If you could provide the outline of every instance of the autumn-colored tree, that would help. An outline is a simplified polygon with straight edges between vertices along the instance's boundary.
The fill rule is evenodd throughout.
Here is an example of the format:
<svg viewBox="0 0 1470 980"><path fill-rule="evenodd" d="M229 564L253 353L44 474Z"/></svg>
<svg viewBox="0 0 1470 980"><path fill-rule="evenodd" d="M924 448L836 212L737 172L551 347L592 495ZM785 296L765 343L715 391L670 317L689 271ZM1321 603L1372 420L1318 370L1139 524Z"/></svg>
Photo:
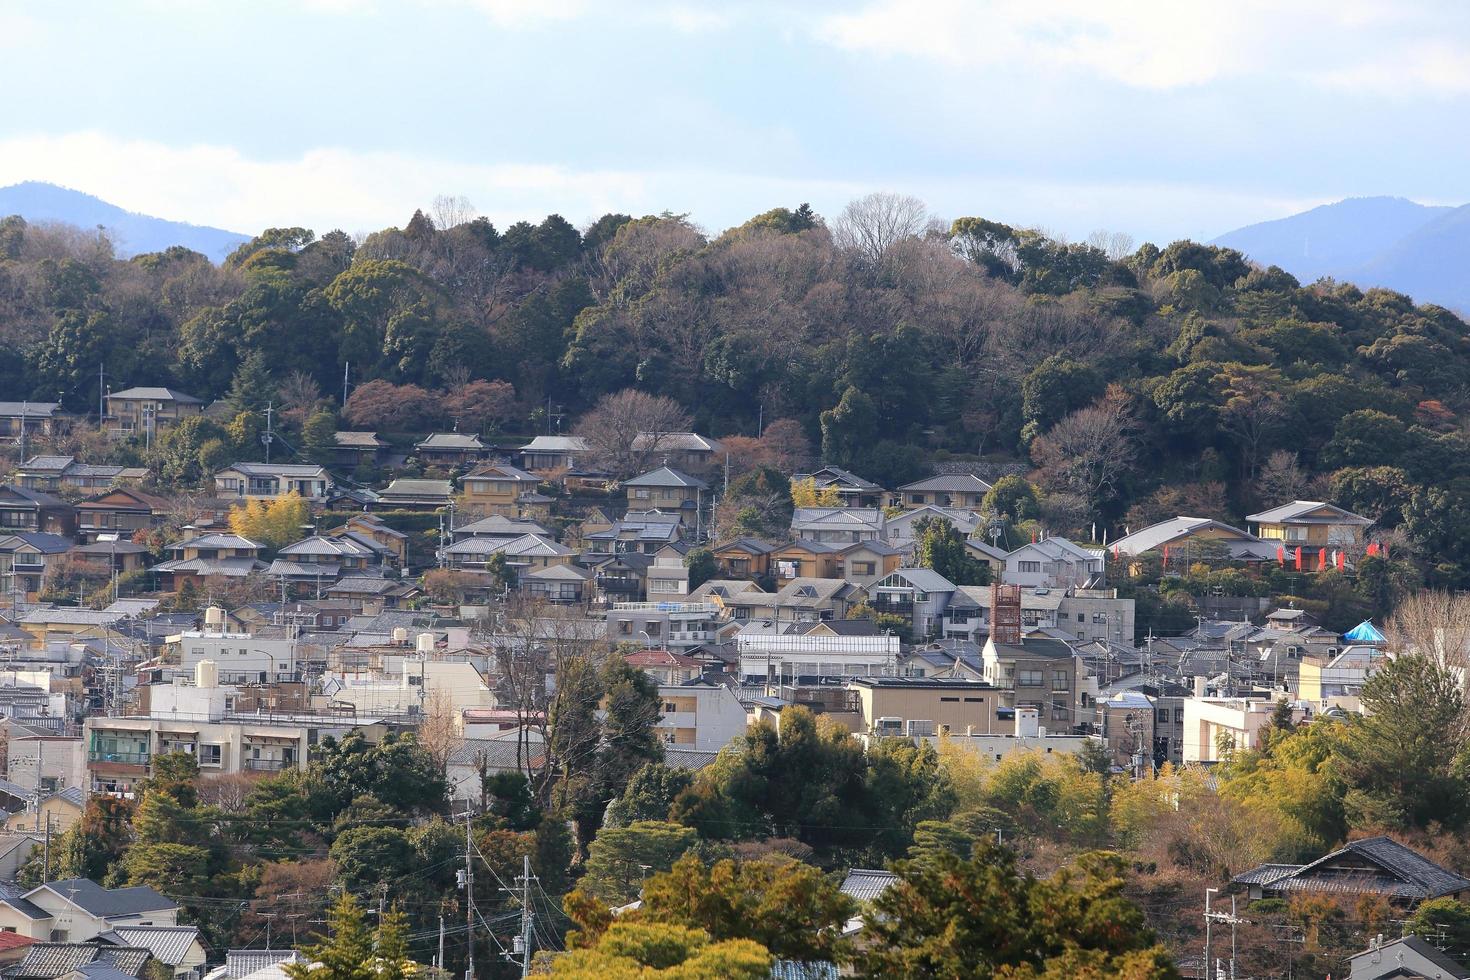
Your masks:
<svg viewBox="0 0 1470 980"><path fill-rule="evenodd" d="M513 418L516 410L516 393L513 385L505 381L475 380L453 388L443 398L443 413L452 420L458 421L460 431L476 432L500 427Z"/></svg>
<svg viewBox="0 0 1470 980"><path fill-rule="evenodd" d="M344 407L343 416L349 423L366 429L400 431L419 428L442 415L439 406L427 391L414 384L395 385L385 380L379 379L362 384L352 391Z"/></svg>
<svg viewBox="0 0 1470 980"><path fill-rule="evenodd" d="M794 507L841 507L841 497L835 485L818 488L814 477L809 477L791 482L791 497Z"/></svg>
<svg viewBox="0 0 1470 980"><path fill-rule="evenodd" d="M574 980L657 980L694 980L698 978L729 980L765 980L770 974L772 959L770 952L757 943L742 938L713 943L705 932L676 925L650 924L620 921L611 925L594 946L574 950L551 960L551 976Z"/></svg>
<svg viewBox="0 0 1470 980"><path fill-rule="evenodd" d="M232 506L229 513L230 529L236 534L273 548L279 548L302 538L311 516L310 504L294 490L266 504L252 498L243 505Z"/></svg>

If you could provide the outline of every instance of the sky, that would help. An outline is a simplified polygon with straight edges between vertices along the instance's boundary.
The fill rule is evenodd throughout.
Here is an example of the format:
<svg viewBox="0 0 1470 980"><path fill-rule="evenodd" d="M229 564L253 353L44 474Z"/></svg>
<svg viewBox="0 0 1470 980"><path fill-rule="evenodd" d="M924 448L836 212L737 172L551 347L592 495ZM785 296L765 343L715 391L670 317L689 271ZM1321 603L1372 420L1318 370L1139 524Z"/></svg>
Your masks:
<svg viewBox="0 0 1470 980"><path fill-rule="evenodd" d="M0 0L0 92L0 185L39 179L86 191L130 210L250 233L275 225L362 233L401 224L437 195L462 195L499 226L556 212L580 226L607 212L684 213L713 233L772 207L807 202L827 217L871 190L914 194L940 219L976 215L1079 239L1100 228L1158 242L1211 236L1344 197L1389 194L1442 205L1470 201L1470 4L1454 0L844 0L677 2L654 0Z"/></svg>

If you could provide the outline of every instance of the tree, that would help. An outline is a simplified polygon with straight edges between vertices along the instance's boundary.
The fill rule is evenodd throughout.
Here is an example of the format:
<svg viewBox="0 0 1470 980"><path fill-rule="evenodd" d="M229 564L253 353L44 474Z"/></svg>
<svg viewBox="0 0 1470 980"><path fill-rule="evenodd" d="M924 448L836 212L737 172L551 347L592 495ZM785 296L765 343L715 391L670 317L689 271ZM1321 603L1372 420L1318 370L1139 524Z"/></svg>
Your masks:
<svg viewBox="0 0 1470 980"><path fill-rule="evenodd" d="M791 480L790 493L792 504L796 507L823 507L834 508L842 506L842 500L837 486L833 484L817 489L815 477L807 477L803 479Z"/></svg>
<svg viewBox="0 0 1470 980"><path fill-rule="evenodd" d="M1054 426L1070 413L1084 407L1103 395L1105 386L1095 371L1085 364L1054 354L1041 361L1022 381L1022 415L1027 427L1022 433L1033 436Z"/></svg>
<svg viewBox="0 0 1470 980"><path fill-rule="evenodd" d="M379 378L360 385L351 392L344 408L344 418L350 423L365 429L397 431L412 430L420 427L427 421L441 415L439 408L427 391L416 385L395 385Z"/></svg>
<svg viewBox="0 0 1470 980"><path fill-rule="evenodd" d="M227 399L228 404L235 413L264 413L267 407L277 396L277 387L270 373L265 352L257 350L249 353L240 364L233 377Z"/></svg>
<svg viewBox="0 0 1470 980"><path fill-rule="evenodd" d="M708 548L700 547L690 550L685 556L684 562L689 572L688 588L693 590L718 575L718 566L714 555Z"/></svg>
<svg viewBox="0 0 1470 980"><path fill-rule="evenodd" d="M376 744L370 743L361 732L353 731L339 741L329 736L322 740L319 757L312 762L312 772L332 798L333 815L358 796L368 794L387 805L406 812L441 813L447 806L449 790L443 774L433 757L412 734L401 735L389 734Z"/></svg>
<svg viewBox="0 0 1470 980"><path fill-rule="evenodd" d="M483 431L489 428L498 428L515 416L516 395L514 387L506 381L470 381L451 390L443 400L443 411L449 418L457 420L465 431Z"/></svg>
<svg viewBox="0 0 1470 980"><path fill-rule="evenodd" d="M1344 802L1356 825L1418 830L1433 822L1457 829L1470 817L1470 787L1465 779L1466 703L1457 672L1428 652L1401 652L1378 668L1365 683L1361 696L1366 714L1350 723L1340 747L1340 768L1348 787Z"/></svg>
<svg viewBox="0 0 1470 980"><path fill-rule="evenodd" d="M333 461L336 445L336 433L338 429L338 421L335 413L328 410L318 410L309 416L303 424L301 436L303 452L307 458L319 465L325 466Z"/></svg>
<svg viewBox="0 0 1470 980"><path fill-rule="evenodd" d="M970 556L963 538L948 520L926 516L916 521L913 526L915 541L912 562L914 566L932 569L956 585L984 585L990 582L990 568L988 564Z"/></svg>
<svg viewBox="0 0 1470 980"><path fill-rule="evenodd" d="M673 800L691 784L693 776L687 770L671 768L662 763L652 762L645 765L630 778L621 796L610 805L604 826L626 826L636 821L667 821Z"/></svg>
<svg viewBox="0 0 1470 980"><path fill-rule="evenodd" d="M300 539L304 536L303 527L309 525L311 515L309 503L294 490L266 504L253 499L243 505L235 505L230 508L229 515L231 530L236 534L277 549Z"/></svg>
<svg viewBox="0 0 1470 980"><path fill-rule="evenodd" d="M820 414L822 437L822 457L825 462L838 466L851 467L864 458L866 453L875 440L878 429L877 409L871 397L854 387L848 386L835 407Z"/></svg>
<svg viewBox="0 0 1470 980"><path fill-rule="evenodd" d="M1041 513L1036 490L1030 483L1020 476L1009 474L997 480L982 501L981 511L999 517L1013 523L1034 519Z"/></svg>
<svg viewBox="0 0 1470 980"><path fill-rule="evenodd" d="M672 399L632 389L625 389L604 397L582 417L574 431L586 441L588 453L595 462L619 479L630 477L646 471L649 462L668 446L673 433L686 431L691 423L689 415Z"/></svg>
<svg viewBox="0 0 1470 980"><path fill-rule="evenodd" d="M1419 936L1434 943L1457 960L1470 955L1470 904L1446 897L1427 900L1419 903L1404 925L1405 933Z"/></svg>
<svg viewBox="0 0 1470 980"><path fill-rule="evenodd" d="M347 888L359 892L369 891L381 882L394 882L412 875L418 866L417 853L404 830L389 826L357 826L344 830L332 844L330 854Z"/></svg>
<svg viewBox="0 0 1470 980"><path fill-rule="evenodd" d="M327 936L317 943L302 948L307 962L285 964L282 968L289 980L381 980L373 962L374 946L372 933L367 926L363 910L351 893L345 891L329 911Z"/></svg>
<svg viewBox="0 0 1470 980"><path fill-rule="evenodd" d="M635 978L678 980L701 978L728 980L765 980L770 974L772 957L768 951L754 942L738 939L712 943L703 931L670 925L651 925L631 922L615 922L592 947L575 949L551 960L551 976L578 980L619 980Z"/></svg>
<svg viewBox="0 0 1470 980"><path fill-rule="evenodd" d="M1135 421L1120 391L1110 395L1093 405L1070 414L1033 442L1030 451L1039 468L1043 482L1050 490L1077 494L1097 508L1111 496L1130 469L1136 454L1136 445L1133 436Z"/></svg>
<svg viewBox="0 0 1470 980"><path fill-rule="evenodd" d="M900 879L875 900L865 914L864 947L857 956L860 977L1013 977L1120 976L1163 980L1179 976L1165 948L1156 944L1140 910L1122 896L1125 865L1119 856L1101 852L1087 852L1048 881L1020 872L1010 851L985 842L972 860L944 852L920 862L900 862L894 867Z"/></svg>
<svg viewBox="0 0 1470 980"><path fill-rule="evenodd" d="M918 198L886 192L875 192L850 202L844 208L832 226L833 239L839 248L852 252L868 264L875 266L882 262L896 245L920 235L926 228L929 218L925 205Z"/></svg>
<svg viewBox="0 0 1470 980"><path fill-rule="evenodd" d="M665 872L699 839L694 829L674 823L648 820L635 822L626 827L607 827L599 832L589 848L584 874L579 887L608 904L621 905L637 897L647 872Z"/></svg>
<svg viewBox="0 0 1470 980"><path fill-rule="evenodd" d="M1332 438L1322 449L1322 459L1325 464L1335 467L1370 466L1395 458L1407 448L1407 431L1403 422L1383 412L1371 408L1348 413L1338 422Z"/></svg>
<svg viewBox="0 0 1470 980"><path fill-rule="evenodd" d="M1380 527L1389 528L1397 527L1403 520L1404 514L1413 496L1413 485L1404 469L1390 466L1345 467L1332 475L1330 486L1331 499L1339 505L1372 520Z"/></svg>
<svg viewBox="0 0 1470 980"><path fill-rule="evenodd" d="M856 911L856 905L815 867L779 855L755 860L722 860L708 866L693 854L685 854L667 872L654 875L644 882L640 907L632 920L704 930L714 941L746 938L762 945L777 957L801 961L839 961L847 957L848 947L841 933Z"/></svg>
<svg viewBox="0 0 1470 980"><path fill-rule="evenodd" d="M1308 484L1308 475L1300 465L1298 453L1283 449L1272 452L1261 467L1256 483L1258 499L1269 506L1300 499Z"/></svg>
<svg viewBox="0 0 1470 980"><path fill-rule="evenodd" d="M302 424L317 410L323 399L321 388L315 378L305 371L295 370L288 374L278 389L279 402L283 408L282 417L294 420L297 424Z"/></svg>

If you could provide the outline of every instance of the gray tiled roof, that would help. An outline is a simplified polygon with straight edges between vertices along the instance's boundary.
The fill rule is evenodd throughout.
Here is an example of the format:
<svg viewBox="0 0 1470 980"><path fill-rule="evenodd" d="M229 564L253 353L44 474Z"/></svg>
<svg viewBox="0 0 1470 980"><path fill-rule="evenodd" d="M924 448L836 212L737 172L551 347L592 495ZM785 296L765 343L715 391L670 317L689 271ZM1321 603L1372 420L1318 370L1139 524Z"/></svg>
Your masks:
<svg viewBox="0 0 1470 980"><path fill-rule="evenodd" d="M241 949L226 951L226 980L238 980L250 974L266 968L284 963L298 961L301 957L293 950L266 950Z"/></svg>
<svg viewBox="0 0 1470 980"><path fill-rule="evenodd" d="M913 482L896 488L901 492L988 492L992 485L972 474L945 474Z"/></svg>
<svg viewBox="0 0 1470 980"><path fill-rule="evenodd" d="M1261 886L1274 891L1327 891L1357 894L1368 893L1415 899L1433 898L1470 890L1470 880L1437 864L1390 838L1381 836L1351 842L1344 847L1303 866L1279 866L1284 869L1273 876L1264 871L1265 866L1253 869L1232 880ZM1348 873L1331 867L1345 857L1357 859L1354 863L1360 865L1363 858L1378 870L1364 869L1358 873Z"/></svg>
<svg viewBox="0 0 1470 980"><path fill-rule="evenodd" d="M40 402L0 401L0 416L11 417L19 417L24 413L27 418L48 418L60 408L59 403Z"/></svg>
<svg viewBox="0 0 1470 980"><path fill-rule="evenodd" d="M626 481L623 485L631 487L682 487L702 489L708 489L708 484L703 481L667 466L663 466Z"/></svg>
<svg viewBox="0 0 1470 980"><path fill-rule="evenodd" d="M840 972L836 964L826 961L804 961L777 959L772 964L770 975L771 980L838 980Z"/></svg>
<svg viewBox="0 0 1470 980"><path fill-rule="evenodd" d="M100 963L114 967L128 977L137 978L152 955L148 949L128 947L108 947L85 943L61 943L46 942L35 944L27 949L25 957L7 975L22 980L52 980L92 963Z"/></svg>
<svg viewBox="0 0 1470 980"><path fill-rule="evenodd" d="M76 878L46 883L42 886L71 901L90 914L100 918L130 915L153 911L177 909L178 905L149 886L137 886L113 889L108 889L88 879Z"/></svg>
<svg viewBox="0 0 1470 980"><path fill-rule="evenodd" d="M199 929L195 926L119 926L98 938L114 942L122 946L148 949L156 959L171 966L178 966L188 954L195 943L200 941Z"/></svg>
<svg viewBox="0 0 1470 980"><path fill-rule="evenodd" d="M872 901L884 893L898 881L898 877L894 873L882 870L854 868L850 870L841 887L841 892L860 902Z"/></svg>
<svg viewBox="0 0 1470 980"><path fill-rule="evenodd" d="M107 398L130 399L147 399L161 401L173 401L185 404L203 404L202 400L186 393L166 387L133 387L122 391L108 393Z"/></svg>

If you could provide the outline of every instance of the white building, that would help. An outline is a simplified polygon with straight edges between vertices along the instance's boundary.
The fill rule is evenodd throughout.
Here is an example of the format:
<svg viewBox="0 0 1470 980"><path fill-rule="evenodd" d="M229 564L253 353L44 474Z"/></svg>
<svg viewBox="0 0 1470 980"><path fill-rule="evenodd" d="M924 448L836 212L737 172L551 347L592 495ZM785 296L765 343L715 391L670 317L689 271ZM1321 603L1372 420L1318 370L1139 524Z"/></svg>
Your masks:
<svg viewBox="0 0 1470 980"><path fill-rule="evenodd" d="M697 680L681 685L660 685L661 712L657 730L667 745L698 750L717 751L723 748L733 739L744 734L747 728L747 712L735 694L726 686Z"/></svg>
<svg viewBox="0 0 1470 980"><path fill-rule="evenodd" d="M1194 762L1216 763L1229 751L1259 749L1262 731L1269 727L1277 705L1277 701L1262 699L1223 698L1205 698L1196 696L1184 699L1183 760L1186 764ZM1310 713L1299 704L1293 704L1291 719L1294 723L1305 720Z"/></svg>
<svg viewBox="0 0 1470 980"><path fill-rule="evenodd" d="M224 624L223 611L214 606L206 610L204 630L180 633L176 640L180 658L181 672L192 677L199 662L208 661L217 666L219 683L226 685L269 683L294 679L297 675L297 641L289 638L258 637L249 633L229 631Z"/></svg>
<svg viewBox="0 0 1470 980"><path fill-rule="evenodd" d="M751 623L734 636L739 657L739 673L743 683L775 682L781 679L824 678L894 675L902 643L899 637L891 634L864 636L789 635L778 631L789 625L783 623L767 628L763 623Z"/></svg>
<svg viewBox="0 0 1470 980"><path fill-rule="evenodd" d="M1064 538L1052 537L1024 545L1007 554L1001 580L1006 584L1013 584L1028 588L1042 588L1063 589L1096 587L1102 584L1105 565L1105 556L1103 550L1084 548Z"/></svg>
<svg viewBox="0 0 1470 980"><path fill-rule="evenodd" d="M311 730L305 725L282 725L266 722L173 720L154 717L88 717L84 723L83 737L87 747L87 769L90 781L89 792L131 796L136 783L150 776L154 757L180 751L194 755L203 774L228 774L244 772L272 773L288 769L305 770Z"/></svg>
<svg viewBox="0 0 1470 980"><path fill-rule="evenodd" d="M85 942L118 927L177 926L178 905L148 886L107 889L88 879L79 878L45 883L20 895L0 900L0 929L41 941L64 942Z"/></svg>

